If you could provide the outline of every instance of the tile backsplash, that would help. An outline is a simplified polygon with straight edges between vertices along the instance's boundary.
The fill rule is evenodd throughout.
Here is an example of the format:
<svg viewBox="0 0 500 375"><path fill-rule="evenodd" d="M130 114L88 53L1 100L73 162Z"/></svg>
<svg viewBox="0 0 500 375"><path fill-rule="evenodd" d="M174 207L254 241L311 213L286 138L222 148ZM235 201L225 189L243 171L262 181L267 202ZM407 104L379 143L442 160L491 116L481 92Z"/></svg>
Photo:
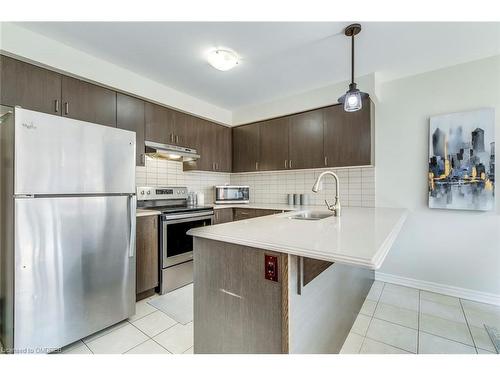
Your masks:
<svg viewBox="0 0 500 375"><path fill-rule="evenodd" d="M332 202L335 192L335 186L334 179L329 176L324 177L322 189L317 193L313 193L311 189L317 176L325 170L334 170L340 178L340 194L342 206L365 207L373 207L375 203L375 167L346 168L336 169L329 168L300 170L241 173L227 173L192 171L184 172L180 162L157 159L146 157L146 165L142 167L136 167L136 186L187 186L190 191L201 192L205 193L205 203L214 202L213 185L223 185L227 183L238 185L250 185L250 203L275 203L286 204L288 193L304 193L309 195L309 204L314 205L323 205L325 198Z"/></svg>
<svg viewBox="0 0 500 375"><path fill-rule="evenodd" d="M316 179L320 173L326 170L332 170L338 175L340 182L340 197L342 206L363 207L375 207L375 167L359 167L357 168L343 168L339 169L329 168L283 171L240 173L231 174L231 184L250 186L250 197L251 203L280 203L284 204L288 202L287 194L292 193L304 193L309 195L309 205L323 205L326 198L332 203L335 192L335 180L330 176L325 176L321 190L317 193L313 193L311 189Z"/></svg>
<svg viewBox="0 0 500 375"><path fill-rule="evenodd" d="M214 197L213 189L214 185L222 185L230 183L230 173L224 173L212 172L192 171L184 172L183 167L181 162L150 158L146 157L144 167L136 167L136 186L187 186L189 191L199 192L203 192L205 196L205 204L213 203Z"/></svg>

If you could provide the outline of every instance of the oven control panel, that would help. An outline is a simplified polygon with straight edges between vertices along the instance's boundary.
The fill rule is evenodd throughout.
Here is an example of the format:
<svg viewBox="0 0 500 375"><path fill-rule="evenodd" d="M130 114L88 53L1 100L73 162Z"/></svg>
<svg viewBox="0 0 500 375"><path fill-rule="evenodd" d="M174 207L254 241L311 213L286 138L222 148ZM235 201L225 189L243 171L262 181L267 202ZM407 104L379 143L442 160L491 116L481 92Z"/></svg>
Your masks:
<svg viewBox="0 0 500 375"><path fill-rule="evenodd" d="M156 200L179 199L187 199L188 191L187 187L137 187L137 200Z"/></svg>

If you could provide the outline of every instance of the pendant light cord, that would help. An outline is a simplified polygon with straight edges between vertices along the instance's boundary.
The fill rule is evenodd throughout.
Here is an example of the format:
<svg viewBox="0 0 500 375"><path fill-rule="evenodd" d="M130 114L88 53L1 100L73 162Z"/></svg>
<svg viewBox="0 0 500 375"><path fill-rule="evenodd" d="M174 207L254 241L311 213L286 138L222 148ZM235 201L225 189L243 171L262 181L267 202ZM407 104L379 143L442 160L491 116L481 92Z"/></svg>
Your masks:
<svg viewBox="0 0 500 375"><path fill-rule="evenodd" d="M355 83L354 82L354 32L351 37L352 42L351 55L351 84Z"/></svg>

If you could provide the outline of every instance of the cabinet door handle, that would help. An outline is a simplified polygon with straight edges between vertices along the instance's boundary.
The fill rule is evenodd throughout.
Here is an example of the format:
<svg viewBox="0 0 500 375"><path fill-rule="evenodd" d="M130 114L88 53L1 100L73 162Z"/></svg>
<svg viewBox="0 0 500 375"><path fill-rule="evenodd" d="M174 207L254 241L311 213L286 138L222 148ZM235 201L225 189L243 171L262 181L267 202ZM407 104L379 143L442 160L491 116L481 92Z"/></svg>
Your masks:
<svg viewBox="0 0 500 375"><path fill-rule="evenodd" d="M287 166L287 160L285 159L284 163L285 169L289 168Z"/></svg>
<svg viewBox="0 0 500 375"><path fill-rule="evenodd" d="M328 159L326 155L324 158L324 165L327 166L328 166Z"/></svg>
<svg viewBox="0 0 500 375"><path fill-rule="evenodd" d="M290 160L289 163L289 168L292 169L292 160Z"/></svg>
<svg viewBox="0 0 500 375"><path fill-rule="evenodd" d="M65 115L68 115L69 113L69 102L65 102Z"/></svg>
<svg viewBox="0 0 500 375"><path fill-rule="evenodd" d="M255 165L255 169L258 170L259 170L259 162L256 162Z"/></svg>
<svg viewBox="0 0 500 375"><path fill-rule="evenodd" d="M55 102L55 113L58 113L59 111L59 99L56 99Z"/></svg>
<svg viewBox="0 0 500 375"><path fill-rule="evenodd" d="M173 144L174 140L174 136L172 132L170 135L170 142L172 142Z"/></svg>
<svg viewBox="0 0 500 375"><path fill-rule="evenodd" d="M176 138L175 143L177 143L178 145L179 141L179 137L177 134L175 137L175 140Z"/></svg>

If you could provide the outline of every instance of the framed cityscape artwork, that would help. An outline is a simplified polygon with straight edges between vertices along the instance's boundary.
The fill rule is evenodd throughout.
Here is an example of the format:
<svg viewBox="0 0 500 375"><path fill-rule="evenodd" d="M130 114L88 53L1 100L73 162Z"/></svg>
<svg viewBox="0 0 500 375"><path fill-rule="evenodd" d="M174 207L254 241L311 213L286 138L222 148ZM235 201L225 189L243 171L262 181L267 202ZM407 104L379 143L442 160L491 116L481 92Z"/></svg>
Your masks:
<svg viewBox="0 0 500 375"><path fill-rule="evenodd" d="M469 210L480 210L485 211L494 209L495 192L495 117L494 109L489 108L430 117L429 146L428 197L430 208Z"/></svg>

